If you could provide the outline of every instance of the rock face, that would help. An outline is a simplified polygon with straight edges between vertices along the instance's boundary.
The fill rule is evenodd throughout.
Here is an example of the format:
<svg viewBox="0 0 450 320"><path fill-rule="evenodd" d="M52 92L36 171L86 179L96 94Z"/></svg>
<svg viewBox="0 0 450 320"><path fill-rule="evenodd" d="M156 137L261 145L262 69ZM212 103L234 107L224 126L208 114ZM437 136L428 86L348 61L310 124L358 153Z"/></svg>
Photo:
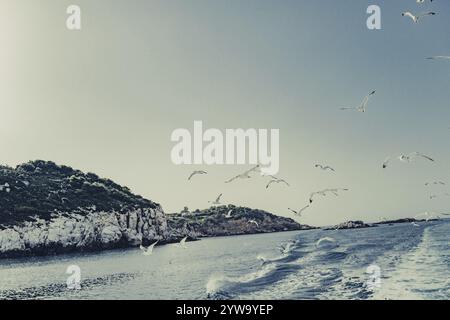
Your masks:
<svg viewBox="0 0 450 320"><path fill-rule="evenodd" d="M353 229L364 228L373 227L376 225L366 224L362 221L348 221L343 223L342 223L332 227L326 228L326 230L330 230L349 229Z"/></svg>
<svg viewBox="0 0 450 320"><path fill-rule="evenodd" d="M168 215L168 223L170 228L176 230L187 233L188 232L194 236L199 237L203 237L224 236L275 232L313 229L313 227L302 225L289 218L280 217L264 211L241 207L236 207L232 205L225 206L213 207L202 211L198 210L191 213L181 213Z"/></svg>
<svg viewBox="0 0 450 320"><path fill-rule="evenodd" d="M57 214L50 220L37 219L32 222L27 222L0 231L0 258L28 255L41 255L54 254L75 251L91 251L139 245L139 244L159 240L163 242L171 239L164 213L159 209L144 209L132 210L126 213L94 211L84 215L63 213Z"/></svg>
<svg viewBox="0 0 450 320"><path fill-rule="evenodd" d="M65 166L59 166L51 162L35 161L21 165L14 169L7 167L0 167L0 225L0 258L29 255L53 254L74 251L83 251L98 250L144 244L157 240L164 242L176 241L179 237L168 228L166 217L160 205L131 193L128 188L120 186L107 179L102 179L91 173L86 174Z"/></svg>

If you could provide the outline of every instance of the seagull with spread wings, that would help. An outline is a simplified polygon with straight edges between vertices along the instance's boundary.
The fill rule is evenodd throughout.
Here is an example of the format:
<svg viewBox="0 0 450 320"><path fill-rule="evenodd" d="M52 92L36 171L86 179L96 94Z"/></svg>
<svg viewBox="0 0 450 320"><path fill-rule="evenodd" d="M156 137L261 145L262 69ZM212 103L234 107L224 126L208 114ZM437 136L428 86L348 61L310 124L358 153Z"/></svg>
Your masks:
<svg viewBox="0 0 450 320"><path fill-rule="evenodd" d="M318 195L325 196L329 193L331 193L336 196L340 195L337 193L340 191L347 191L350 189L344 188L330 188L326 189L318 191L311 193L309 200L310 204L311 203L313 202L313 198Z"/></svg>
<svg viewBox="0 0 450 320"><path fill-rule="evenodd" d="M266 186L266 189L268 189L271 184L276 183L283 183L287 185L285 186L290 186L288 182L287 182L283 179L275 178L277 179L274 179L270 180Z"/></svg>
<svg viewBox="0 0 450 320"><path fill-rule="evenodd" d="M374 91L372 91L365 97L360 105L356 107L345 107L339 109L341 110L352 110L364 113L366 110L367 105L369 101L370 97L376 93L375 89Z"/></svg>
<svg viewBox="0 0 450 320"><path fill-rule="evenodd" d="M294 210L290 208L287 209L290 210L292 213L301 217L302 216L302 212L306 210L306 209L310 207L310 205L307 205L305 206L299 210L297 211L298 210Z"/></svg>
<svg viewBox="0 0 450 320"><path fill-rule="evenodd" d="M326 165L325 166L320 164L315 164L315 168L319 168L324 171L328 171L327 170L335 172L335 169L330 166Z"/></svg>
<svg viewBox="0 0 450 320"><path fill-rule="evenodd" d="M422 158L432 162L434 162L436 161L432 158L422 153L416 152L412 152L414 153L407 154L403 154L399 156L398 155L398 160L400 160L402 162L411 162L417 159L418 158ZM387 168L388 165L391 160L391 157L387 157L382 166L384 169Z"/></svg>
<svg viewBox="0 0 450 320"><path fill-rule="evenodd" d="M223 194L222 193L217 196L216 200L212 201L208 201L208 203L210 203L214 205L219 205L221 204L220 200Z"/></svg>
<svg viewBox="0 0 450 320"><path fill-rule="evenodd" d="M197 171L193 171L188 178L188 180L190 180L196 175L200 175L207 174L207 172L206 171L198 170Z"/></svg>
<svg viewBox="0 0 450 320"><path fill-rule="evenodd" d="M147 256L152 254L153 252L153 250L155 246L159 241L159 240L155 242L154 243L147 247L145 247L141 245L140 244L140 248L142 251L144 253L142 254Z"/></svg>
<svg viewBox="0 0 450 320"><path fill-rule="evenodd" d="M258 172L260 169L260 165L258 165L248 170L243 173L229 179L230 180L225 181L225 183L229 183L238 179L249 179L251 178L250 174L254 172Z"/></svg>
<svg viewBox="0 0 450 320"><path fill-rule="evenodd" d="M435 56L431 57L427 57L426 59L431 60L450 60L450 56Z"/></svg>
<svg viewBox="0 0 450 320"><path fill-rule="evenodd" d="M412 19L414 23L418 23L421 18L428 16L433 16L437 14L434 12L426 12L415 15L412 13L408 11L407 12L403 12L402 15L404 17L408 17Z"/></svg>

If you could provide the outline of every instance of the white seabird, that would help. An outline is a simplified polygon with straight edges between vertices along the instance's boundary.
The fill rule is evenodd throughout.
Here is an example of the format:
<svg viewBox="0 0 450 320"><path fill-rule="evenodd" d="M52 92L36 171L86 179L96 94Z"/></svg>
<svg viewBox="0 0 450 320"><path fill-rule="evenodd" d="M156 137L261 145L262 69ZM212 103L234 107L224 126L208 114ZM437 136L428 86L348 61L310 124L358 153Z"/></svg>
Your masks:
<svg viewBox="0 0 450 320"><path fill-rule="evenodd" d="M260 165L258 165L248 170L243 173L229 179L230 180L225 181L225 183L229 183L237 179L250 179L251 177L250 175L251 173L259 171Z"/></svg>
<svg viewBox="0 0 450 320"><path fill-rule="evenodd" d="M302 212L308 208L310 207L310 205L306 205L306 206L297 211L290 208L287 209L289 210L296 215L301 216L302 216Z"/></svg>
<svg viewBox="0 0 450 320"><path fill-rule="evenodd" d="M347 191L350 189L344 188L330 188L328 189L321 190L319 191L313 192L310 194L309 203L311 203L313 202L313 198L317 195L326 196L328 192L329 193L333 193L336 196L340 195L337 193L340 191Z"/></svg>
<svg viewBox="0 0 450 320"><path fill-rule="evenodd" d="M142 249L143 254L147 256L152 254L153 252L153 250L155 246L159 241L159 240L155 242L149 246L147 248L141 245L140 246L141 251Z"/></svg>
<svg viewBox="0 0 450 320"><path fill-rule="evenodd" d="M432 60L450 60L450 56L431 56L433 57L428 57L425 59Z"/></svg>
<svg viewBox="0 0 450 320"><path fill-rule="evenodd" d="M270 187L269 186L273 183L283 183L287 185L288 187L290 186L288 182L287 182L283 179L275 178L277 179L274 179L270 180L266 186L266 189Z"/></svg>
<svg viewBox="0 0 450 320"><path fill-rule="evenodd" d="M188 178L188 180L190 180L196 175L200 175L207 174L207 172L205 171L199 170L195 170L197 171L193 171Z"/></svg>
<svg viewBox="0 0 450 320"><path fill-rule="evenodd" d="M363 100L360 106L354 107L345 107L339 109L341 110L352 110L364 113L366 111L366 107L369 101L370 97L376 93L375 89L374 91L370 92Z"/></svg>
<svg viewBox="0 0 450 320"><path fill-rule="evenodd" d="M220 200L223 194L221 194L223 193L219 194L217 198L215 198L217 199L211 202L212 201L207 201L210 203L214 205L219 205L221 204Z"/></svg>
<svg viewBox="0 0 450 320"><path fill-rule="evenodd" d="M249 220L248 223L251 224L255 224L258 228L259 226L259 225L257 221L253 220Z"/></svg>
<svg viewBox="0 0 450 320"><path fill-rule="evenodd" d="M411 18L412 19L414 23L418 23L420 19L421 19L426 16L433 16L437 14L434 12L426 12L415 15L408 11L402 13L402 16Z"/></svg>
<svg viewBox="0 0 450 320"><path fill-rule="evenodd" d="M320 169L325 171L328 170L335 172L335 169L327 165L326 166L319 164L315 164L315 168L320 168Z"/></svg>
<svg viewBox="0 0 450 320"><path fill-rule="evenodd" d="M225 216L226 219L230 219L232 217L231 214L233 210L234 209L230 209Z"/></svg>
<svg viewBox="0 0 450 320"><path fill-rule="evenodd" d="M179 242L179 246L185 249L187 248L186 243L186 239L187 241L188 236L186 236Z"/></svg>

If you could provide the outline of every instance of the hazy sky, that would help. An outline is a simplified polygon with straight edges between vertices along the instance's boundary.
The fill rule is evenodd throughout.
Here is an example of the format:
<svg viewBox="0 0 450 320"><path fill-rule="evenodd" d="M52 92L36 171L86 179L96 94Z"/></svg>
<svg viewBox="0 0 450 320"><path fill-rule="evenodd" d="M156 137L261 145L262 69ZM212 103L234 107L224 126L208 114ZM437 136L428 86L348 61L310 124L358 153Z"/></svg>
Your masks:
<svg viewBox="0 0 450 320"><path fill-rule="evenodd" d="M346 187L352 190L337 198L333 196L319 199L300 221L315 225L326 225L349 219L378 220L382 217L406 217L428 210L449 210L450 196L430 201L429 194L450 192L450 104L450 62L425 60L431 55L450 55L450 3L443 1L419 5L414 0L386 1L287 0L279 1L251 0L198 0L124 1L0 0L0 105L1 163L13 166L26 161L38 159L50 160L107 177L162 205L166 212L207 207L207 202L223 192L223 202L263 209L289 217L287 207L300 208L306 204L310 192L329 187ZM206 128L280 128L280 175L291 183L290 189L278 184L267 192L264 177L224 185L226 179L245 170L250 166L174 166L170 160L171 134L175 128L192 128L194 120L202 120ZM421 151L436 158L436 164L420 161L406 165L396 161L386 170L380 169L385 156ZM379 4L382 10L382 31L369 31L366 27L366 9L369 4ZM66 30L66 9L69 4L79 4L82 10L82 31ZM377 90L365 114L339 111L339 107L357 105L370 90ZM416 24L400 15L406 9L415 12L434 10L439 13ZM428 190L423 183L437 179L449 182L449 187ZM189 183L186 179L192 169L206 169L210 173ZM337 170L335 174L314 169L314 163L330 164Z"/></svg>

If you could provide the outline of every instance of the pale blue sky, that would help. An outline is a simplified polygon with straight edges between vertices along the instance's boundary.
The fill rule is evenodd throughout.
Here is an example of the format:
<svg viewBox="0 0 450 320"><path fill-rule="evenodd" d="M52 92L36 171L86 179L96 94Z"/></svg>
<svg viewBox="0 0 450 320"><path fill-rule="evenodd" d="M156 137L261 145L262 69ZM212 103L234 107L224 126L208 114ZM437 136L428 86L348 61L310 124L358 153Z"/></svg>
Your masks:
<svg viewBox="0 0 450 320"><path fill-rule="evenodd" d="M348 187L352 191L338 198L328 197L317 202L301 222L319 225L334 223L349 219L377 220L381 217L405 217L427 210L449 210L450 198L428 200L429 193L449 193L450 187L428 191L423 185L425 181L439 179L450 183L448 139L450 135L450 62L425 60L430 55L450 55L450 3L443 1L420 5L413 0L390 1L320 0L311 1L217 0L122 1L0 0L0 36L2 43L0 54L1 162L12 166L33 159L51 160L108 177L161 204L169 213L188 205L192 209L204 207L222 191L224 202L264 209L282 215L289 215L287 207L304 207L311 191L331 187ZM293 187L286 189L281 184L266 192L264 178L225 185L222 181L248 168L244 166L209 167L210 174L190 183L184 181L193 167L175 167L170 160L170 133L177 128L192 128L193 120L202 120L207 128L280 128L280 175L289 181ZM420 161L410 164L393 163L389 170L380 170L385 156L420 151L437 158L435 165ZM65 28L66 6L77 3L82 9L82 31L72 32ZM366 9L369 4L379 4L382 10L382 31L369 31L366 27ZM338 111L339 107L358 104L370 90L377 90L365 114ZM439 15L425 18L418 25L400 15L405 10L416 12L435 10ZM330 175L313 169L316 162L332 165L338 172Z"/></svg>

